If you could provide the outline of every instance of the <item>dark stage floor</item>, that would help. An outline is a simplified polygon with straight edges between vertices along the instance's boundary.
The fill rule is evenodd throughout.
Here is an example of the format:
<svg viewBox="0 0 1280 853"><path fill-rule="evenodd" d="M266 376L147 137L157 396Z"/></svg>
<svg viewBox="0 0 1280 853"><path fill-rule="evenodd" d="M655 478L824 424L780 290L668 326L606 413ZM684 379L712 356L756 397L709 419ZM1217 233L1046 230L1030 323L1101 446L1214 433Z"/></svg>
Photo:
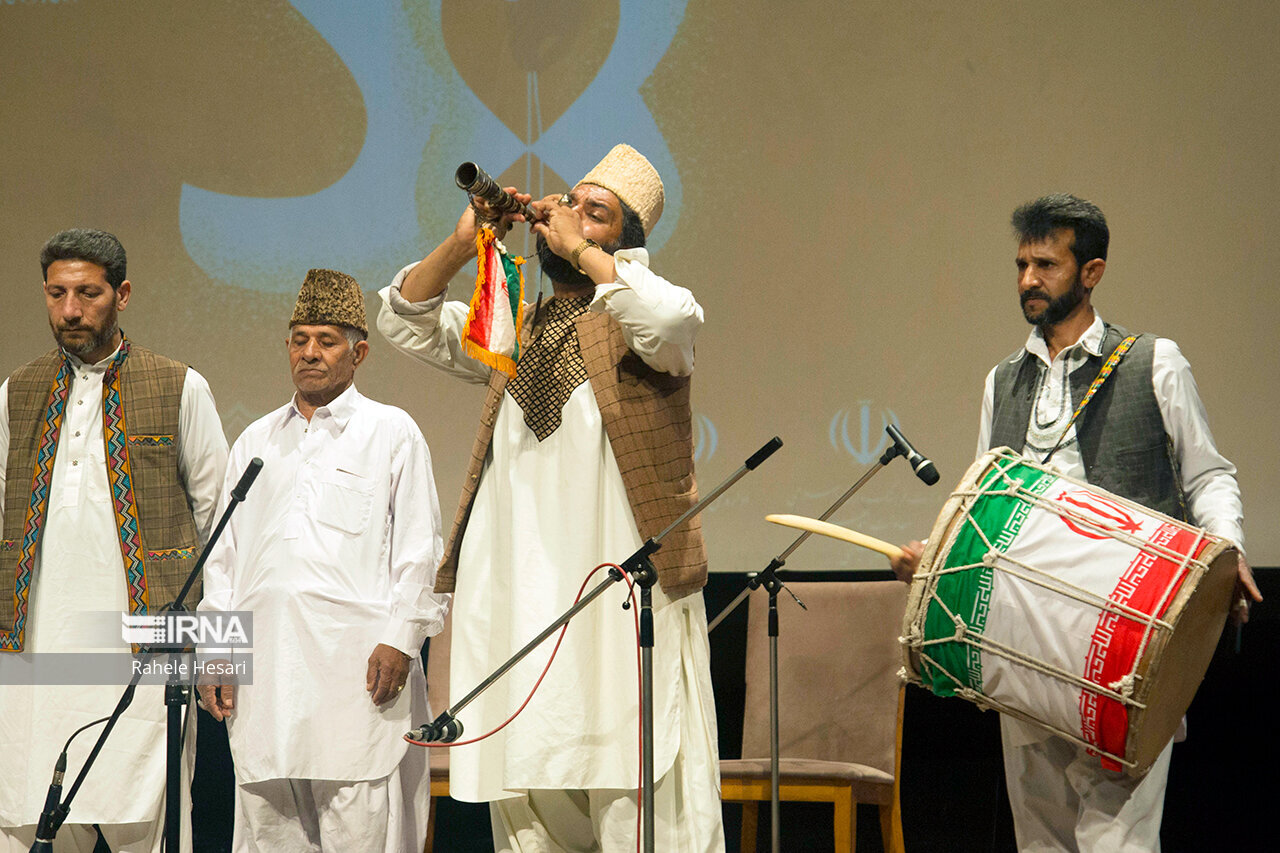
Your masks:
<svg viewBox="0 0 1280 853"><path fill-rule="evenodd" d="M1280 786L1272 780L1274 755L1280 754L1280 739L1272 722L1274 687L1267 687L1280 647L1280 570L1261 570L1258 578L1267 602L1255 609L1254 618L1238 639L1232 629L1223 639L1189 714L1190 739L1175 746L1162 831L1164 853L1217 850L1258 851L1275 849L1268 808ZM940 699L919 689L908 689L903 752L902 807L906 847L913 853L1002 853L1014 850L1011 817L1003 786L997 717L954 699ZM196 781L193 786L195 851L230 850L231 774L224 729L201 710ZM740 750L746 610L743 606L710 636L723 757L737 757ZM436 849L442 853L491 853L487 806L444 801L438 807ZM784 851L820 853L832 850L830 807L783 803L781 816ZM712 574L706 593L708 614L717 614L743 587L741 574ZM881 851L877 812L866 806L859 811L858 851ZM739 807L724 807L729 850L738 850ZM795 575L794 579L884 579L887 574ZM768 850L768 807L761 809L760 849Z"/></svg>

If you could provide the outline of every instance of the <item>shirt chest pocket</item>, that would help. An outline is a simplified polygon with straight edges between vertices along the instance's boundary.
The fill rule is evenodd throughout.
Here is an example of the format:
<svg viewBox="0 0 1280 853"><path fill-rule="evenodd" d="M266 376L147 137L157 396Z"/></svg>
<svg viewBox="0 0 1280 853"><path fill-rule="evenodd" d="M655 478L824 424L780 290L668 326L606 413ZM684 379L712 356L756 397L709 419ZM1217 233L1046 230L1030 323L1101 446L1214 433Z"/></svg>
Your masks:
<svg viewBox="0 0 1280 853"><path fill-rule="evenodd" d="M347 534L357 536L366 532L369 527L373 502L373 484L370 478L342 469L328 471L318 482L315 518L322 524Z"/></svg>

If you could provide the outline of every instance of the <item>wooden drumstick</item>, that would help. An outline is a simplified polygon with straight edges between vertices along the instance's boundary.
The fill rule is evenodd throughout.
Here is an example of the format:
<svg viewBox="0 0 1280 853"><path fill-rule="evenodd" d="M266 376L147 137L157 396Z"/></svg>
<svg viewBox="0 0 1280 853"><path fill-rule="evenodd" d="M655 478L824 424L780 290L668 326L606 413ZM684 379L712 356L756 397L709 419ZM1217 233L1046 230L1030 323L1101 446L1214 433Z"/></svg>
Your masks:
<svg viewBox="0 0 1280 853"><path fill-rule="evenodd" d="M766 516L766 520L778 524L808 531L844 541L878 552L893 560L902 556L902 549L894 545L847 528L812 518L788 514L772 514Z"/></svg>

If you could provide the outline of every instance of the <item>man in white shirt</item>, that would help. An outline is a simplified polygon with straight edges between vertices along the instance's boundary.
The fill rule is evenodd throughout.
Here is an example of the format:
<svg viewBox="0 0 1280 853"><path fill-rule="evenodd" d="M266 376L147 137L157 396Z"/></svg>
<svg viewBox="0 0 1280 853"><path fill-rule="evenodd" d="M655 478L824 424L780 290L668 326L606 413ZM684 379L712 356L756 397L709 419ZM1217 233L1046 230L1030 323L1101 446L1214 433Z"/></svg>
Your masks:
<svg viewBox="0 0 1280 853"><path fill-rule="evenodd" d="M566 195L539 200L507 190L545 217L535 224L541 268L552 281L554 295L536 312L527 305L521 355L513 378L465 354L462 341L468 305L444 300L447 282L476 256L477 213L467 209L450 237L419 263L408 265L382 293L379 330L407 355L489 390L459 509L441 570L441 589L456 589L451 660L451 696L463 696L571 605L588 574L600 563L624 559L695 503L689 397L694 338L704 318L693 294L650 271L644 241L662 211L662 183L652 165L630 146L618 145ZM496 851L634 851L640 773L634 612L621 609L622 588L575 616L552 667L525 711L493 738L451 750L451 796L489 804ZM655 847L669 853L723 851L715 720L703 599L707 560L697 519L673 531L653 558L660 580L654 589ZM549 642L493 685L458 715L470 737L495 729L523 703L548 659ZM507 216L494 226L500 238L516 217ZM476 202L476 211L493 220L489 206Z"/></svg>
<svg viewBox="0 0 1280 853"><path fill-rule="evenodd" d="M209 533L228 451L208 383L195 370L130 342L117 322L132 296L124 248L111 233L74 228L51 237L41 252L46 308L58 348L13 372L0 389L0 485L3 538L0 554L0 654L106 652L86 630L99 612L155 613L175 598ZM62 849L93 849L99 830L112 850L122 853L158 850L163 836L166 716L161 686L142 686L97 759L55 840ZM54 764L67 738L80 727L113 711L124 685L5 685L0 689L0 851L27 851L32 842ZM92 730L78 738L69 752L68 778L79 772L97 736ZM183 799L193 763L194 738L188 739ZM184 850L189 849L191 834L187 825L182 834ZM126 654L129 646L122 641L115 653Z"/></svg>
<svg viewBox="0 0 1280 853"><path fill-rule="evenodd" d="M309 851L418 851L424 845L429 801L425 753L402 740L412 721L427 718L425 678L418 658L424 640L441 629L450 596L434 593L435 570L441 555L440 516L427 445L409 414L359 395L353 377L369 351L362 290L352 277L329 270L310 270L300 292L286 343L296 392L291 402L250 425L232 447L227 489L254 456L264 460L261 473L208 560L202 611L249 610L253 616L253 684L202 684L201 702L217 720L226 718L236 778L236 816L233 846L235 853Z"/></svg>
<svg viewBox="0 0 1280 853"><path fill-rule="evenodd" d="M1217 451L1190 368L1174 341L1149 335L1139 336L1074 424L1071 417L1104 363L1127 333L1101 321L1090 300L1105 270L1109 233L1103 213L1089 201L1062 194L1039 198L1016 209L1011 220L1017 239L1018 292L1025 319L1034 326L1023 348L993 368L986 378L977 454L998 446L1011 446L1060 473L1094 484L1175 517L1184 517L1241 549L1232 618L1247 621L1250 601L1262 600L1243 554L1243 518L1235 467ZM1019 850L1159 851L1159 832L1172 743L1168 745L1147 774L1137 779L1106 768L1084 749L1005 715L1001 721L1006 776ZM923 543L913 542L893 567L900 578L908 580L918 565Z"/></svg>

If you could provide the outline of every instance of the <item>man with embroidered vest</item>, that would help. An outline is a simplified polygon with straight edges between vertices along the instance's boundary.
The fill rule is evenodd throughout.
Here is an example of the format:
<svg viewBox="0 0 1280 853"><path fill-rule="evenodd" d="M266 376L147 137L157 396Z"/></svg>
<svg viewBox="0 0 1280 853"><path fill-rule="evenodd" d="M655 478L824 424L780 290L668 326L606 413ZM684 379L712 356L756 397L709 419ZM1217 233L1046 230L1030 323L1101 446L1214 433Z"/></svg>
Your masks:
<svg viewBox="0 0 1280 853"><path fill-rule="evenodd" d="M1125 329L1105 323L1092 307L1092 293L1104 273L1110 233L1103 214L1093 203L1061 193L1039 198L1016 209L1011 220L1017 239L1018 292L1025 319L1034 326L1023 348L991 369L985 383L978 446L979 455L994 447L1009 446L1061 473L1093 484L1174 517L1187 519L1241 548L1232 618L1247 621L1249 602L1262 600L1243 555L1243 517L1235 467L1217 451L1189 364L1173 341L1147 334L1138 335L1073 424L1071 418L1105 363L1130 335ZM1019 850L1158 851L1160 824L1172 744L1168 744L1149 772L1138 780L1105 768L1082 748L1009 716L1000 717L1006 776ZM923 543L913 542L893 565L896 573L906 581L918 565Z"/></svg>
<svg viewBox="0 0 1280 853"><path fill-rule="evenodd" d="M288 351L296 392L291 402L250 425L231 448L231 471L242 471L255 456L263 460L262 473L207 562L203 611L249 610L254 614L254 683L237 690L235 684L201 684L201 702L217 720L226 718L237 786L233 849L238 853L303 853L307 851L420 851L425 841L429 802L425 750L407 745L402 735L429 712L419 651L427 637L441 630L449 597L434 593L434 576L442 551L440 515L427 445L414 421L402 410L370 400L356 391L354 374L369 352L363 290L352 277L332 270L311 270L303 283L290 324Z"/></svg>
<svg viewBox="0 0 1280 853"><path fill-rule="evenodd" d="M0 550L0 653L101 652L83 632L87 614L106 611L154 613L176 597L209 532L226 462L227 446L207 382L193 369L132 343L119 329L118 316L132 297L124 249L112 234L75 228L53 236L41 250L46 308L58 348L15 371L0 389L0 434L3 546ZM165 766L165 711L162 686L141 687L75 800L56 841L66 849L93 849L96 824L113 851L158 851L163 833ZM112 712L122 686L34 686L0 685L0 850L27 850L32 843L54 763L66 739L80 726ZM69 773L79 771L95 738L79 737L69 755ZM183 799L193 760L194 738L188 739ZM191 842L189 826L183 832L184 850Z"/></svg>
<svg viewBox="0 0 1280 853"><path fill-rule="evenodd" d="M696 502L689 399L694 339L704 316L692 294L651 272L644 242L663 209L662 183L652 165L630 146L618 145L568 194L537 200L507 189L546 218L534 223L540 266L552 281L554 295L537 310L525 306L522 350L514 378L465 354L461 340L469 307L444 300L447 282L475 256L477 214L494 219L483 202L464 212L451 236L421 262L405 267L381 294L380 331L402 351L453 376L490 388L459 508L440 572L441 588L456 589L451 662L451 695L462 696L569 607L594 566L627 557ZM634 850L639 779L637 658L633 614L620 608L625 591L621 586L575 616L545 680L521 716L492 739L451 750L451 796L489 804L496 851ZM655 556L655 803L656 847L667 852L723 850L716 734L703 599L707 560L697 519L668 536ZM551 653L548 642L459 714L470 737L494 729L524 701ZM498 237L520 216L508 216L495 224Z"/></svg>

